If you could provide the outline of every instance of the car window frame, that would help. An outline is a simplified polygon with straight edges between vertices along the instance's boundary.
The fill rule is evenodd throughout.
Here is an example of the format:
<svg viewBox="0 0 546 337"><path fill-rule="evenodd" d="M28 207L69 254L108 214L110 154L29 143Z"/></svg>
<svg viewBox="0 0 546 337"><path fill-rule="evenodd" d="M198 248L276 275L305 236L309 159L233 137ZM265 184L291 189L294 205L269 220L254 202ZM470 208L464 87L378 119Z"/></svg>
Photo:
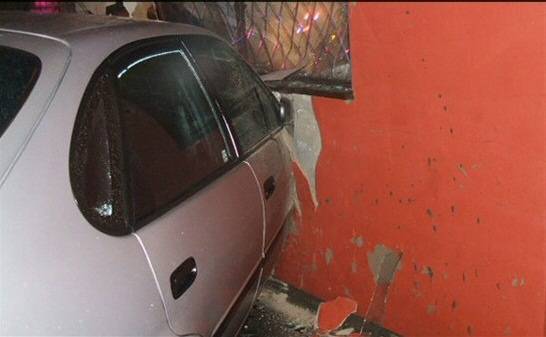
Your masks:
<svg viewBox="0 0 546 337"><path fill-rule="evenodd" d="M236 147L239 159L243 161L251 156L263 146L267 142L275 138L280 131L284 128L278 112L275 115L279 122L277 127L268 131L261 139L245 151L242 148L236 132L233 126L227 117L219 102L213 89L207 83L206 77L202 72L197 62L188 45L188 41L184 39L185 37L198 36L200 37L205 36L208 38L215 39L224 44L238 55L238 53L231 45L221 38L214 35L188 34L187 35L183 35L181 41L186 52L190 59L208 93L213 100L215 105L233 136L233 141ZM240 56L237 61L251 74L251 78L270 98L276 105L277 110L280 110L280 104L277 99L248 63Z"/></svg>
<svg viewBox="0 0 546 337"><path fill-rule="evenodd" d="M226 119L220 112L197 70L182 42L183 35L164 35L164 36L141 39L122 46L108 55L94 71L83 93L78 108L77 118L81 113L83 99L90 94L87 89L93 86L92 81L107 73L113 81L113 76L117 76L114 65L122 58L152 45L158 46L175 45L180 51L193 75L199 84L204 95L217 121L218 126L223 136L225 149L228 153L228 160L220 167L183 192L171 201L166 203L155 209L153 213L138 220L133 218L129 215L127 220L129 231L109 231L99 227L88 219L80 209L80 212L89 223L100 231L113 236L125 236L137 231L180 205L193 196L213 183L218 179L227 174L242 162L240 155L237 151L237 147ZM124 202L125 211L131 213L130 196ZM74 123L70 145L70 152L72 152L75 127ZM127 167L124 163L122 169L125 180L128 175ZM116 88L115 98L118 105L120 98ZM72 176L71 172L70 177L70 184L73 189ZM77 194L72 191L74 198ZM125 152L125 146L121 148ZM122 153L125 158L126 153Z"/></svg>
<svg viewBox="0 0 546 337"><path fill-rule="evenodd" d="M41 71L33 88L13 120L0 139L0 188L4 184L44 117L60 86L71 61L71 53L70 48L64 41L45 36L36 36L22 32L0 28L2 36L2 46L19 49L37 56L41 62Z"/></svg>
<svg viewBox="0 0 546 337"><path fill-rule="evenodd" d="M118 203L123 208L120 212L120 217L122 217L123 225L116 227L112 226L114 220L109 219L102 221L88 208L83 208L80 197L85 192L77 189L78 185L82 182L84 178L78 177L75 172L78 168L78 163L77 159L81 154L76 152L78 147L76 142L81 136L76 132L82 129L89 129L90 125L83 122L89 118L87 110L90 100L96 94L97 90L90 91L100 85L99 82L103 81L103 85L108 86L111 91L114 85L112 77L112 72L108 64L103 62L93 73L86 86L79 104L73 125L70 140L68 164L70 185L71 190L79 210L82 215L89 224L98 230L106 234L113 236L122 236L127 235L134 231L132 225L130 217L128 215L128 195L125 172L123 162L125 160L122 145L122 140L113 141L110 136L113 132L113 128L119 127L119 107L117 99L113 98L112 101L115 105L114 112L110 117L118 120L117 126L107 122L105 130L108 138L108 142L112 147L121 148L121 155L118 164L117 170L112 168L114 164L110 163L110 170L112 185L118 184L121 185L118 198L123 200L112 200L112 204Z"/></svg>
<svg viewBox="0 0 546 337"><path fill-rule="evenodd" d="M4 124L0 126L0 138L2 137L22 109L22 108L26 103L31 93L34 89L38 80L42 73L42 68L43 66L42 61L39 56L31 52L21 49L3 45L0 45L0 50L5 48L8 52L12 52L18 54L17 56L23 55L29 59L34 59L31 61L37 61L34 65L31 77L27 81L26 85L20 93L19 103L16 110L8 118Z"/></svg>
<svg viewBox="0 0 546 337"><path fill-rule="evenodd" d="M237 158L233 143L229 136L229 132L224 120L220 116L216 108L211 99L210 95L183 48L178 35L173 37L161 37L138 41L137 45L129 50L119 51L121 52L111 59L111 69L113 77L117 75L113 65L128 55L133 55L138 52L148 48L147 53L151 55L154 51L158 51L167 48L176 48L181 54L198 84L210 108L223 139L224 147L227 151L228 161L223 163L220 167L187 188L170 202L167 202L158 207L149 215L136 219L130 219L130 223L134 225L135 231L141 228L177 206L190 197L226 173L231 167L230 163L235 161ZM116 84L116 95L119 105L119 89ZM128 175L128 169L124 166L124 174ZM125 146L122 150L126 151ZM123 154L127 157L127 153ZM124 133L122 127L122 134Z"/></svg>

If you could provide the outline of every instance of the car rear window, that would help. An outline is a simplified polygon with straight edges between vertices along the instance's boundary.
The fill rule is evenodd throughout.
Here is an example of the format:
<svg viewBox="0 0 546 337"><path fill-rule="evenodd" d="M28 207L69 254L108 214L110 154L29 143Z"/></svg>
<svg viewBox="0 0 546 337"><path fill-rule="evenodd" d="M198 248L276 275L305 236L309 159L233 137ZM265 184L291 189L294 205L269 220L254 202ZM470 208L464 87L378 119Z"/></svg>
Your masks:
<svg viewBox="0 0 546 337"><path fill-rule="evenodd" d="M39 75L41 68L41 62L37 56L21 50L0 46L0 137L2 136L24 103L32 89Z"/></svg>

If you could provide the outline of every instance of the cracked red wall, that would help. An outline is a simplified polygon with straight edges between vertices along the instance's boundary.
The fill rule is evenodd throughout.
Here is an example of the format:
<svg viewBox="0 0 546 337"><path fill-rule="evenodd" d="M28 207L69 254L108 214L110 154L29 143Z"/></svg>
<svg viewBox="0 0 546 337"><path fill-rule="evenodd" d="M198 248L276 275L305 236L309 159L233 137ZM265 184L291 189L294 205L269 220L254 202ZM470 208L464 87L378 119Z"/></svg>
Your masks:
<svg viewBox="0 0 546 337"><path fill-rule="evenodd" d="M306 180L296 168L302 214L297 235L290 236L276 271L278 277L325 299L345 294L359 301L359 313L365 314L375 286L366 256L379 244L402 251L402 265L390 287L383 325L406 336L459 335L490 335L537 336L545 333L544 244L546 192L545 174L546 152L545 84L546 62L546 4L451 4L351 3L351 46L355 100L350 103L334 99L314 98L314 107L323 142L316 173L319 207L314 208Z"/></svg>

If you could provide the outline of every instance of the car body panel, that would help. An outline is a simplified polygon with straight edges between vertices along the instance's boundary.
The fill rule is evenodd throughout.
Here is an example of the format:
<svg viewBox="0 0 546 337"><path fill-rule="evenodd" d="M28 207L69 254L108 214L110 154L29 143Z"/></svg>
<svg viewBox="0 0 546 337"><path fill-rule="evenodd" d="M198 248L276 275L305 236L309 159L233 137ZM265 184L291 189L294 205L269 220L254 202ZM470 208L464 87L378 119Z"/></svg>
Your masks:
<svg viewBox="0 0 546 337"><path fill-rule="evenodd" d="M105 59L117 49L135 41L158 37L191 34L212 34L200 28L185 25L155 22L139 22L114 18L62 15L45 16L15 13L0 13L0 43L31 52L41 58L44 69L31 95L0 141L0 171L4 172L0 187L0 334L5 335L21 334L76 335L154 335L195 334L205 337L226 326L218 335L229 336L246 315L262 278L263 254L275 235L284 219L289 202L280 200L284 190L286 168L279 161L286 163L285 151L271 140L265 152L258 151L245 162L241 157L224 174L184 201L131 235L116 237L99 232L87 222L79 210L71 189L68 163L72 130L83 94L94 72ZM195 282L179 299L174 300L170 288L170 274L188 257L195 257L198 273ZM260 180L271 172L259 158L275 161L273 174L278 175L278 201L265 210ZM264 215L278 214L282 218L266 229Z"/></svg>
<svg viewBox="0 0 546 337"><path fill-rule="evenodd" d="M228 337L237 336L241 328L252 308L252 305L258 294L260 285L263 279L263 268L261 264L260 267L256 269L254 273L232 307L219 326L215 330L212 336L215 337Z"/></svg>
<svg viewBox="0 0 546 337"><path fill-rule="evenodd" d="M291 181L290 164L290 159L288 151L285 145L281 142L277 140L279 133L277 133L269 139L253 153L249 156L247 160L252 166L262 189L262 194L264 197L265 207L266 227L264 235L264 256L268 249L279 232L290 209L290 185ZM265 199L267 179L273 179L275 187L273 192L269 198Z"/></svg>
<svg viewBox="0 0 546 337"><path fill-rule="evenodd" d="M167 335L172 334L168 327L163 306L141 246L133 236L113 237L97 231L84 218L76 205L69 181L68 160L71 135L77 110L86 82L85 78L94 70L93 65L83 63L81 58L74 58L57 92L48 109L0 190L0 262L1 334L6 335L24 334L55 335Z"/></svg>
<svg viewBox="0 0 546 337"><path fill-rule="evenodd" d="M70 60L70 49L66 44L59 40L0 30L0 44L29 52L39 57L42 63L41 72L35 85L39 90L33 90L22 107L0 140L0 186L9 172L10 166L21 152L44 113L50 101L53 96Z"/></svg>
<svg viewBox="0 0 546 337"><path fill-rule="evenodd" d="M150 258L163 295L172 329L176 334L198 333L205 337L211 334L212 330L227 312L258 265L262 249L262 209L259 191L251 170L246 164L242 163L205 188L189 199L138 231ZM188 257L194 257L197 267L197 277L191 287L178 299L174 299L170 287L170 274Z"/></svg>

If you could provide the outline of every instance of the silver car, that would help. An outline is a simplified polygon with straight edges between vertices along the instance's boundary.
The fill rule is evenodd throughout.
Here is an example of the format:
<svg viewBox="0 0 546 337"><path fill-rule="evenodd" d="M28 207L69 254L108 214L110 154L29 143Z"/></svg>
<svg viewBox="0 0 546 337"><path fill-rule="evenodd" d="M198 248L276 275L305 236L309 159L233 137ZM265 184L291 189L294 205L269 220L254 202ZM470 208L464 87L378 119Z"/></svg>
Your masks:
<svg viewBox="0 0 546 337"><path fill-rule="evenodd" d="M277 253L283 227L293 207L290 196L292 185L289 151L282 139L285 132L281 104L251 69L228 44L203 29L185 25L94 16L36 14L0 12L0 330L2 335L152 335L235 336L247 314L260 286L271 270L271 257Z"/></svg>

